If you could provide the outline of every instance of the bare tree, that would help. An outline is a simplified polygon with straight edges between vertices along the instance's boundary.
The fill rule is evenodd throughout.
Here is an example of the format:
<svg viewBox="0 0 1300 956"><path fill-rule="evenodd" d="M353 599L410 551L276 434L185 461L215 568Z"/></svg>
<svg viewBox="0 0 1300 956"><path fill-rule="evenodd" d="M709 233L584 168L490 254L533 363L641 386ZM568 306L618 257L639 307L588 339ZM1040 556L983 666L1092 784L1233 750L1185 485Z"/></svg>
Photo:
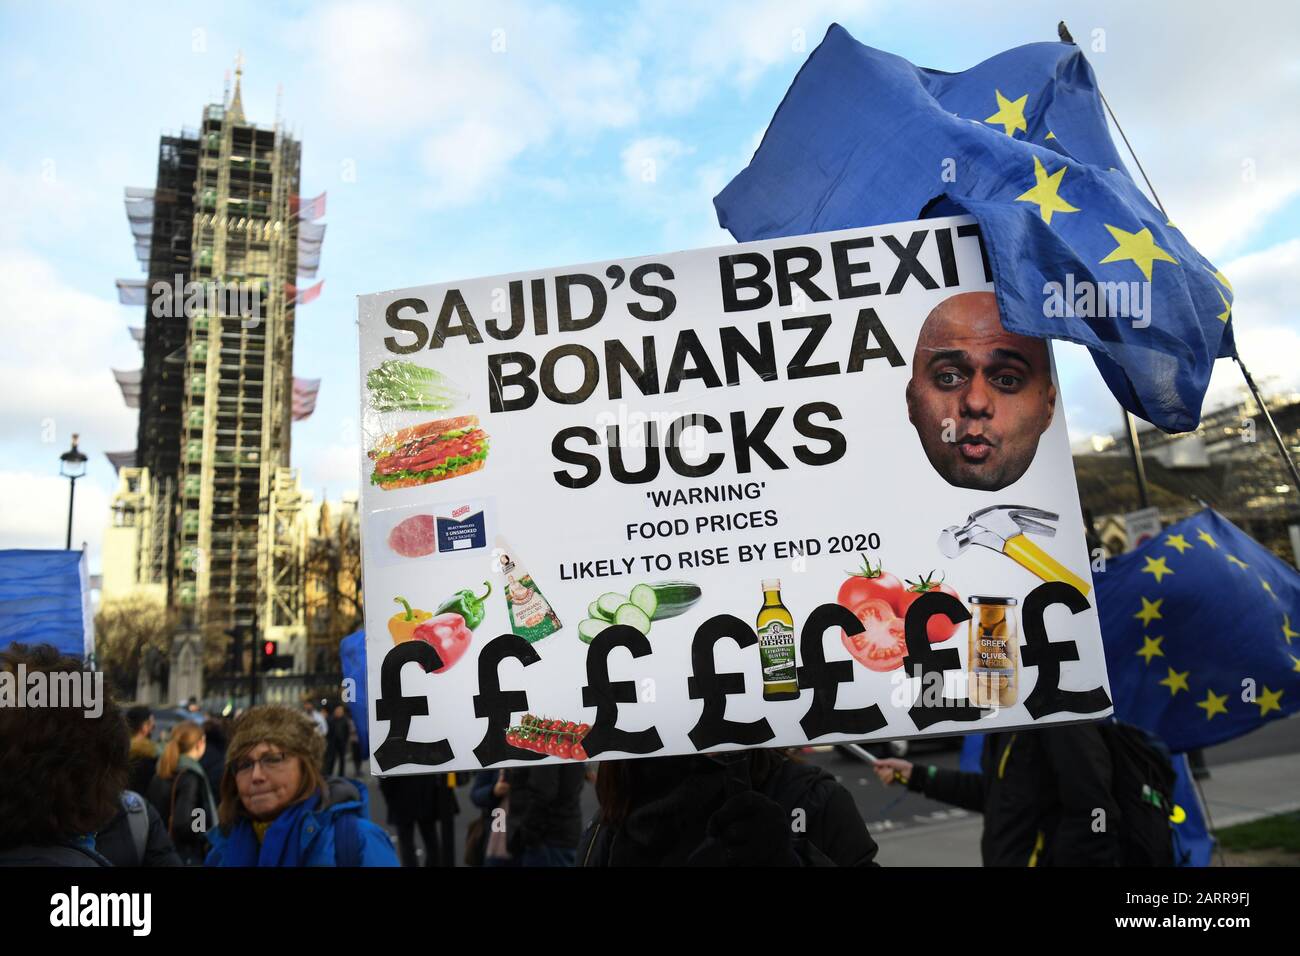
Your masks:
<svg viewBox="0 0 1300 956"><path fill-rule="evenodd" d="M95 618L96 651L98 662L115 694L122 699L135 699L138 677L143 669L154 682L165 683L176 621L175 615L159 600L140 593L104 602Z"/></svg>

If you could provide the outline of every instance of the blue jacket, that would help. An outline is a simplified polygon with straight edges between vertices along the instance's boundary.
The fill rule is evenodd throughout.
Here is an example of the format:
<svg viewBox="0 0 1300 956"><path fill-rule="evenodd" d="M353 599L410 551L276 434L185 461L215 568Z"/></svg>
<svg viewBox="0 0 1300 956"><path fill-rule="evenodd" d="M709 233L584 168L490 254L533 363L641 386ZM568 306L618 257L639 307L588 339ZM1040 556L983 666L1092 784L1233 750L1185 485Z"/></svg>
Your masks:
<svg viewBox="0 0 1300 956"><path fill-rule="evenodd" d="M338 777L330 777L326 779L327 793L316 807L301 816L297 836L301 866L336 866L336 830L342 817L347 814L354 817L360 845L360 865L367 867L399 866L398 858L386 830L369 819L367 788L361 782ZM209 867L251 865L259 865L255 862L237 862L234 855L238 846L245 845L249 834L241 833L241 828L251 832L251 823L242 817L228 832L223 826L215 829L208 835L212 846L204 864Z"/></svg>

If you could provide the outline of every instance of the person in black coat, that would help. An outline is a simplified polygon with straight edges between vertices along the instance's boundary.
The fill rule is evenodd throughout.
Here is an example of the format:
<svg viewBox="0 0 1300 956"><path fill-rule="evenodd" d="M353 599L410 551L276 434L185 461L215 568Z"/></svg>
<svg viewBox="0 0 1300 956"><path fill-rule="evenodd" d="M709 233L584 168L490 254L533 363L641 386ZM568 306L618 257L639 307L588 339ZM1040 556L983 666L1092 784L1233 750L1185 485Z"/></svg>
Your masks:
<svg viewBox="0 0 1300 956"><path fill-rule="evenodd" d="M122 807L111 823L96 834L95 849L115 867L162 867L181 866L182 862L174 847L163 822L154 806L134 791L127 790L122 793Z"/></svg>
<svg viewBox="0 0 1300 956"><path fill-rule="evenodd" d="M141 794L146 793L155 772L160 749L152 739L156 723L149 706L137 705L126 710L127 725L130 737L128 789Z"/></svg>
<svg viewBox="0 0 1300 956"><path fill-rule="evenodd" d="M158 762L157 772L150 784L147 796L164 823L178 854L185 865L202 866L208 850L207 832L217 825L216 807L206 775L200 763L206 749L206 741L202 728L192 721L182 721L173 728L170 738Z"/></svg>
<svg viewBox="0 0 1300 956"><path fill-rule="evenodd" d="M334 768L337 763L337 774L341 776L346 774L346 758L351 732L351 723L343 704L336 704L327 720L325 771L327 775L336 774Z"/></svg>
<svg viewBox="0 0 1300 956"><path fill-rule="evenodd" d="M577 857L583 866L873 866L877 848L848 791L820 767L792 760L781 750L753 750L713 756L684 756L601 763L597 783L600 810L584 837Z"/></svg>
<svg viewBox="0 0 1300 956"><path fill-rule="evenodd" d="M227 736L224 721L216 719L207 719L203 725L205 741L205 750L199 762L211 786L219 783L225 768L227 745Z"/></svg>
<svg viewBox="0 0 1300 956"><path fill-rule="evenodd" d="M525 867L574 866L576 859L576 850L582 832L580 798L586 778L585 763L564 763L555 765L515 768L506 771L509 799L507 838L509 853Z"/></svg>
<svg viewBox="0 0 1300 956"><path fill-rule="evenodd" d="M424 845L426 866L454 866L454 833L449 824L441 827L443 839L439 839L439 825L449 823L460 810L454 790L448 786L446 774L394 776L380 778L379 785L387 806L389 824L397 829L399 854L402 867L419 866L416 850L415 834L417 827Z"/></svg>
<svg viewBox="0 0 1300 956"><path fill-rule="evenodd" d="M895 758L881 759L874 768L887 784L899 773L910 790L984 815L981 851L984 866L1120 866L1122 851L1118 835L1121 814L1112 793L1113 764L1108 746L1094 723L986 735L981 758L982 773L977 774L930 766L920 766Z"/></svg>

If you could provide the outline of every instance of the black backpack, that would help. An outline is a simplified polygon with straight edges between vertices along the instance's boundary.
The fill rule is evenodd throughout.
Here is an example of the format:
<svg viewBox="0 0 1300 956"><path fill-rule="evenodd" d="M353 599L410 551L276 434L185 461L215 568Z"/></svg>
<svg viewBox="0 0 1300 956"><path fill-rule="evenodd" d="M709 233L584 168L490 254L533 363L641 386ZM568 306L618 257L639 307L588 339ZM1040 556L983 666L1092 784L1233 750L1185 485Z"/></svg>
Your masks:
<svg viewBox="0 0 1300 956"><path fill-rule="evenodd" d="M1119 831L1123 866L1168 867L1174 865L1173 832L1170 817L1174 809L1174 792L1176 776L1168 750L1160 739L1136 726L1116 721L1108 721L1098 726L1111 754L1113 768L1112 791L1120 811Z"/></svg>

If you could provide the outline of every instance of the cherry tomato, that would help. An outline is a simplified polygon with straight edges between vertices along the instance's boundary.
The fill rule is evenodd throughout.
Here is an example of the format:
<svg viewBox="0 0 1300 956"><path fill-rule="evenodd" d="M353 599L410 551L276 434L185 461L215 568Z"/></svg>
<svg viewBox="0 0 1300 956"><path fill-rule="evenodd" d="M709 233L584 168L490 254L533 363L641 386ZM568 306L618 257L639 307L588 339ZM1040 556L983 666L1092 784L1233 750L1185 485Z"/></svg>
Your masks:
<svg viewBox="0 0 1300 956"><path fill-rule="evenodd" d="M960 600L958 593L951 587L941 581L932 581L933 571L928 575L913 582L909 581L909 589L903 592L899 610L900 617L905 618L908 609L921 595L935 591L940 591ZM959 626L945 615L940 614L930 617L927 623L927 636L931 644L944 642L952 637Z"/></svg>
<svg viewBox="0 0 1300 956"><path fill-rule="evenodd" d="M862 566L858 571L850 572L849 578L843 582L838 593L837 602L852 611L863 602L870 599L880 599L888 603L895 614L901 614L898 601L903 593L903 585L895 575L883 571L881 564L873 568L866 556L862 555Z"/></svg>
<svg viewBox="0 0 1300 956"><path fill-rule="evenodd" d="M558 738L553 750L554 755L562 759L570 759L573 745L566 740L562 738Z"/></svg>
<svg viewBox="0 0 1300 956"><path fill-rule="evenodd" d="M518 747L518 737L512 729L511 731L507 732L505 739L507 744L512 747Z"/></svg>
<svg viewBox="0 0 1300 956"><path fill-rule="evenodd" d="M585 750L580 742L575 742L570 749L570 757L575 760L584 761L588 758Z"/></svg>
<svg viewBox="0 0 1300 956"><path fill-rule="evenodd" d="M563 730L568 733L572 733L576 732L577 726L574 722L570 721L565 723Z"/></svg>

